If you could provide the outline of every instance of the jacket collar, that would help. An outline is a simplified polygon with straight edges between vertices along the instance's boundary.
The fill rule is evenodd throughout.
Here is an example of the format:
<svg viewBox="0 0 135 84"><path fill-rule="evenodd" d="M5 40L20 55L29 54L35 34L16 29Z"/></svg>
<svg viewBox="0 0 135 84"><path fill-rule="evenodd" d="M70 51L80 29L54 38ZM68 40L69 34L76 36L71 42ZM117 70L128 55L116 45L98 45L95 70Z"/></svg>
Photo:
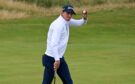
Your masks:
<svg viewBox="0 0 135 84"><path fill-rule="evenodd" d="M66 21L60 14L59 19L66 24L69 24L69 21Z"/></svg>

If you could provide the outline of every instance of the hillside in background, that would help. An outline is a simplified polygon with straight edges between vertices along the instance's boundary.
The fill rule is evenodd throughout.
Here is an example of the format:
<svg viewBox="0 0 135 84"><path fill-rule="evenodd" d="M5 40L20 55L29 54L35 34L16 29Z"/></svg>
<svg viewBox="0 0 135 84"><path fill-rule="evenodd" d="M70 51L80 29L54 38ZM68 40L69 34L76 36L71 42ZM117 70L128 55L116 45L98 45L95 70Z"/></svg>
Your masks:
<svg viewBox="0 0 135 84"><path fill-rule="evenodd" d="M0 17L1 15L0 19L12 19L21 18L25 18L33 16L45 16L58 15L60 11L63 4L70 3L74 3L75 9L80 15L83 9L87 9L89 12L93 12L101 10L111 10L117 8L135 8L135 4L134 2L135 0L116 0L118 1L114 0L82 0L84 1L78 0L71 0L69 3L69 0L63 0L66 2L61 2L61 4L58 4L59 1L57 0L55 0L55 2L53 2L54 0L53 1L51 0L43 0L46 1L52 1L51 2L42 2L42 0L40 0L42 3L42 5L37 5L39 4L38 0L0 0ZM46 4L50 5L49 4L51 3L50 7L51 6L53 6L48 8L47 5ZM46 5L46 6L43 6L43 4ZM79 2L76 2L77 1ZM54 5L55 4L57 5Z"/></svg>
<svg viewBox="0 0 135 84"><path fill-rule="evenodd" d="M66 4L72 4L76 6L77 6L81 7L79 6L93 5L98 5L112 3L130 3L135 2L135 0L13 0L16 1L20 1L28 3L33 3L39 6L48 7L56 6L60 6Z"/></svg>

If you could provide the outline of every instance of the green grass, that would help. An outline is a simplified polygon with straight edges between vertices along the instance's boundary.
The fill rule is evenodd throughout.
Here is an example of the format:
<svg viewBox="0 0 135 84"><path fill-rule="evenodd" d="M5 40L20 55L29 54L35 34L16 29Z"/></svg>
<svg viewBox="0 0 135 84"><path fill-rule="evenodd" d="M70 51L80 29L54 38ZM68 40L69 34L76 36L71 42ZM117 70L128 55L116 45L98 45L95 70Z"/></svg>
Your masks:
<svg viewBox="0 0 135 84"><path fill-rule="evenodd" d="M71 72L73 80L74 80L74 84L135 84L135 27L135 9L116 9L118 10L105 11L101 11L89 14L89 21L87 25L82 26L78 28L73 26L70 31L70 38L67 50L65 56ZM43 71L43 67L41 63L41 56L44 52L46 44L46 40L49 23L57 17L55 16L51 17L37 17L25 19L18 20L14 20L0 21L0 84L41 84L42 82ZM62 84L60 80L61 79L57 79L57 84ZM76 19L81 16L75 16Z"/></svg>

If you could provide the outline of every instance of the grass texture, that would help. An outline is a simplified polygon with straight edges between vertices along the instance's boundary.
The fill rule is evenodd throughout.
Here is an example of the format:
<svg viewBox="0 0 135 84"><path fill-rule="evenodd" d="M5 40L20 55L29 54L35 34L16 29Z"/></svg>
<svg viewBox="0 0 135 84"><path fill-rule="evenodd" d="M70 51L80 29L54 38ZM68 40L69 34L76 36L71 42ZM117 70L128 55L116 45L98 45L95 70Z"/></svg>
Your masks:
<svg viewBox="0 0 135 84"><path fill-rule="evenodd" d="M124 9L120 8L122 9L118 9L106 11L102 11L94 12L89 14L89 19L88 24L80 27L71 27L70 32L70 37L68 46L67 50L65 54L65 59L66 59L70 69L72 77L74 81L74 84L135 84L135 46L135 9ZM51 17L36 17L24 19L16 20L4 20L0 21L0 84L41 84L43 75L43 68L41 60L41 56L44 52L46 48L46 40L48 28L49 24L58 16ZM62 84L59 78L57 76L57 84ZM82 16L78 15L74 17L77 18Z"/></svg>

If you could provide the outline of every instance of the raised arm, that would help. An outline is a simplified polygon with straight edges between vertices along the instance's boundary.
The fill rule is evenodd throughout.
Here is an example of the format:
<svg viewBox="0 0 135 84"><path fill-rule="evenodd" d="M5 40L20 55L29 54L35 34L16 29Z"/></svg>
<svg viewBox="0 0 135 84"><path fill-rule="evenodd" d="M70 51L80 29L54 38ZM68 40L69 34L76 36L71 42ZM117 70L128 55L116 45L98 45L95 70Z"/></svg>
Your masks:
<svg viewBox="0 0 135 84"><path fill-rule="evenodd" d="M83 18L79 20L73 19L70 20L70 26L80 26L86 23L87 21L88 20L84 20Z"/></svg>
<svg viewBox="0 0 135 84"><path fill-rule="evenodd" d="M71 19L70 22L70 26L80 26L86 23L87 23L87 12L88 11L84 10L82 12L82 19L77 20L75 19Z"/></svg>

